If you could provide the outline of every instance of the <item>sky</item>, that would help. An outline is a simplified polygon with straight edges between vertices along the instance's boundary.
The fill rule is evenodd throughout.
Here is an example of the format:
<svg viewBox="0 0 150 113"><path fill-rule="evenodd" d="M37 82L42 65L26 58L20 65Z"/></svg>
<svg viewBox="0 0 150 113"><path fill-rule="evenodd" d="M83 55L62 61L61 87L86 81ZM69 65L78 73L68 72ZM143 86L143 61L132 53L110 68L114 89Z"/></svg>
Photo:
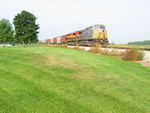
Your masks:
<svg viewBox="0 0 150 113"><path fill-rule="evenodd" d="M13 18L19 13L23 10L25 10L30 12L34 14L37 18L37 19L36 23L40 25L39 34L39 39L42 40L59 36L79 30L85 29L85 28L96 24L100 24L105 25L107 30L108 30L108 38L110 42L123 44L128 42L137 41L150 40L150 0L1 0L0 3L0 19L4 18L9 19L11 23L13 22Z"/></svg>

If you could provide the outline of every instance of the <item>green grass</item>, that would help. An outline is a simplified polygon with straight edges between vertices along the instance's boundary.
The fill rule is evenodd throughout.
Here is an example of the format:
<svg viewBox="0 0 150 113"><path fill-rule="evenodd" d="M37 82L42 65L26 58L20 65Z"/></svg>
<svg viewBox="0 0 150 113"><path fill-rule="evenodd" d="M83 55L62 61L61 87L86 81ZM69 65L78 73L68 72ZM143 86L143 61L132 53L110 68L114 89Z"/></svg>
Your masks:
<svg viewBox="0 0 150 113"><path fill-rule="evenodd" d="M44 47L30 47L24 48L18 47L0 48L0 113L150 113L150 68L142 66L141 64L119 60L119 59L108 56L96 55L80 50L75 50L62 48Z"/></svg>

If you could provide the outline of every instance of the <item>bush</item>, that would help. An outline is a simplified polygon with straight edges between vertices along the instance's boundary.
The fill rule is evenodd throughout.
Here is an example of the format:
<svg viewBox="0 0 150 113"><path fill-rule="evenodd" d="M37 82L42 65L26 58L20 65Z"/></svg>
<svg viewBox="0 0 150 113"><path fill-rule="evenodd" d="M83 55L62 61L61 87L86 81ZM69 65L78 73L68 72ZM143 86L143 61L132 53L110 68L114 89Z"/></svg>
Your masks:
<svg viewBox="0 0 150 113"><path fill-rule="evenodd" d="M50 47L55 47L64 48L68 48L68 45L66 44L51 44Z"/></svg>
<svg viewBox="0 0 150 113"><path fill-rule="evenodd" d="M90 47L89 53L90 52L95 54L99 54L103 52L102 51L99 47L100 46L96 46L94 47Z"/></svg>
<svg viewBox="0 0 150 113"><path fill-rule="evenodd" d="M145 55L145 54L142 49L138 54L138 60L143 60Z"/></svg>
<svg viewBox="0 0 150 113"><path fill-rule="evenodd" d="M66 44L62 44L61 47L64 48L68 48L68 45Z"/></svg>
<svg viewBox="0 0 150 113"><path fill-rule="evenodd" d="M109 51L109 50L99 48L99 46L95 46L97 47L91 47L89 51L90 52L96 54L100 54L105 55L118 57L124 60L133 61L139 61L144 59L144 55L145 55L142 49L132 48L128 49L123 52L119 52L116 50Z"/></svg>
<svg viewBox="0 0 150 113"><path fill-rule="evenodd" d="M96 47L91 47L89 51L90 52L96 54L109 55L110 55L110 54L109 50L103 49L102 49L98 46L94 46Z"/></svg>
<svg viewBox="0 0 150 113"><path fill-rule="evenodd" d="M125 50L127 51L122 52L122 55L121 56L123 60L134 61L136 61L143 60L144 56L144 54L143 50L134 48L130 48L130 49Z"/></svg>
<svg viewBox="0 0 150 113"><path fill-rule="evenodd" d="M77 43L76 46L75 45L72 49L82 50Z"/></svg>
<svg viewBox="0 0 150 113"><path fill-rule="evenodd" d="M110 52L110 56L119 57L121 56L121 52L116 51L118 50L113 50Z"/></svg>
<svg viewBox="0 0 150 113"><path fill-rule="evenodd" d="M100 50L100 54L105 55L111 56L111 53L108 51L110 50L102 49Z"/></svg>

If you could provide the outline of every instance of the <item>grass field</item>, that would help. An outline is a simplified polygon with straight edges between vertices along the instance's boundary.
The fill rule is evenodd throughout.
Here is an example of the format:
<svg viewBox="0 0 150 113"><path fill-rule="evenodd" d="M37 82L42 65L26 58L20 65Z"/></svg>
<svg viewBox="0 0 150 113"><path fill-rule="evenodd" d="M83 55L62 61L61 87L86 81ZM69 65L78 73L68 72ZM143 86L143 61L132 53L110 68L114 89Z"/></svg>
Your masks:
<svg viewBox="0 0 150 113"><path fill-rule="evenodd" d="M150 113L150 68L142 66L141 64L119 60L119 59L108 56L96 55L80 50L75 50L62 48L46 47L30 47L24 48L18 47L0 48L0 113Z"/></svg>

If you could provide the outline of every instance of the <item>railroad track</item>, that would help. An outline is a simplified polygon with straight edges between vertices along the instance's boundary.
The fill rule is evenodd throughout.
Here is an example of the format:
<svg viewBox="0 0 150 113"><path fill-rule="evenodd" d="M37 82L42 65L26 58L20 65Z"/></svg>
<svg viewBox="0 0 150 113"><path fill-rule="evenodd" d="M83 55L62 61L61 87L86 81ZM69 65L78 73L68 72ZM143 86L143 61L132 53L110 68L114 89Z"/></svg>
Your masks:
<svg viewBox="0 0 150 113"><path fill-rule="evenodd" d="M99 47L104 48L117 49L129 49L133 47L105 47L101 46ZM136 48L139 49L146 51L150 51L150 48ZM81 47L91 47L89 46L83 45L85 46L78 46ZM71 46L73 46L72 44Z"/></svg>
<svg viewBox="0 0 150 113"><path fill-rule="evenodd" d="M126 49L130 49L132 47L104 47L100 46L101 48L106 49L121 49L119 50L123 49L121 50ZM150 52L150 48L138 48L136 49L140 49L144 51ZM79 48L83 48L89 50L90 48L90 46L79 46ZM75 46L67 46L70 47L77 47Z"/></svg>

